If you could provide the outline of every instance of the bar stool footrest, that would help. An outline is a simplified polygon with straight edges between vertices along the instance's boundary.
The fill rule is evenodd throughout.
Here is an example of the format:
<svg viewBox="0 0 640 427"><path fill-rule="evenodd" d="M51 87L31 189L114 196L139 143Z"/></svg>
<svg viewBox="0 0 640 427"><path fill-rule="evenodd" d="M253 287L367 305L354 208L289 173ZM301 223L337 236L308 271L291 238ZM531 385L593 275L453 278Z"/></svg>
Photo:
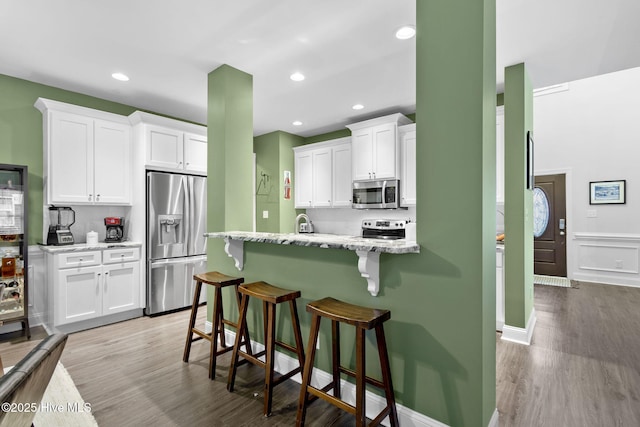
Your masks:
<svg viewBox="0 0 640 427"><path fill-rule="evenodd" d="M382 381L366 376L365 375L364 381L365 379L365 382L372 385L384 390L385 386ZM340 366L339 369L340 372L350 376L353 378L356 378L356 372L350 369Z"/></svg>

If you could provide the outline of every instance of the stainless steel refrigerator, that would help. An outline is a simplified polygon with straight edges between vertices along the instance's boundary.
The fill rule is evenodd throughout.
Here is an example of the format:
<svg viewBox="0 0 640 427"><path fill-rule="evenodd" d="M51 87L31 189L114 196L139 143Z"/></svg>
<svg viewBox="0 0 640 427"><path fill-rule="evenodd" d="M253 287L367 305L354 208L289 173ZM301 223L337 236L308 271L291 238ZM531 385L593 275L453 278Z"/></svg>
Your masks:
<svg viewBox="0 0 640 427"><path fill-rule="evenodd" d="M147 301L145 314L152 315L175 310L191 305L195 286L193 275L206 270L206 240L204 236L206 229L206 177L156 172L147 172ZM202 292L201 302L206 301L206 293Z"/></svg>

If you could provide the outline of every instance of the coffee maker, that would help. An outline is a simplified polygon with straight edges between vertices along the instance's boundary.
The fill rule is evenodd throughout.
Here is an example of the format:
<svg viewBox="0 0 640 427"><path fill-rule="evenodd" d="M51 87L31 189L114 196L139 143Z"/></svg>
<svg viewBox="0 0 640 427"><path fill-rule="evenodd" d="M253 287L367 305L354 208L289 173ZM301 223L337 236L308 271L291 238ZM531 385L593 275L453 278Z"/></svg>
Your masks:
<svg viewBox="0 0 640 427"><path fill-rule="evenodd" d="M71 207L55 206L49 206L49 228L47 238L47 245L69 245L74 243L74 239L69 227L75 223L75 212Z"/></svg>
<svg viewBox="0 0 640 427"><path fill-rule="evenodd" d="M124 218L120 217L105 217L104 221L106 228L106 233L105 242L120 242L123 240L124 232Z"/></svg>

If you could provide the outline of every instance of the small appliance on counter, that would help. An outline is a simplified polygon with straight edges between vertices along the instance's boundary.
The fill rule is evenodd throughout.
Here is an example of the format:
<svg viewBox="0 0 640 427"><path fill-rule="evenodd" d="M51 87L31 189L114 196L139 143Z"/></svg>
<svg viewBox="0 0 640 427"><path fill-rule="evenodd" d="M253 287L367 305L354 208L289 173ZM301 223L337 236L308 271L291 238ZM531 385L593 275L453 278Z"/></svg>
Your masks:
<svg viewBox="0 0 640 427"><path fill-rule="evenodd" d="M362 238L371 238L392 240L403 239L406 237L406 231L407 221L403 220L377 219L366 219L362 221Z"/></svg>
<svg viewBox="0 0 640 427"><path fill-rule="evenodd" d="M49 228L47 238L47 245L69 245L74 244L74 238L69 227L75 223L75 212L71 207L55 206L49 206Z"/></svg>
<svg viewBox="0 0 640 427"><path fill-rule="evenodd" d="M124 217L104 217L104 223L106 227L106 233L105 242L120 242L123 240L124 232Z"/></svg>

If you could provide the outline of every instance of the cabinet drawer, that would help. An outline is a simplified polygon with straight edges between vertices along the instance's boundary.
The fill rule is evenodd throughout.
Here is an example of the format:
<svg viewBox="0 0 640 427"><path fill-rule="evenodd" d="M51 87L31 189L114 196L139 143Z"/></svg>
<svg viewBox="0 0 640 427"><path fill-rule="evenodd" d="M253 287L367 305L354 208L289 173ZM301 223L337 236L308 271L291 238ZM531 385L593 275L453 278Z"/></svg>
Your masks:
<svg viewBox="0 0 640 427"><path fill-rule="evenodd" d="M125 248L111 249L104 250L103 255L103 263L106 264L135 261L140 259L140 248L136 247L129 248Z"/></svg>
<svg viewBox="0 0 640 427"><path fill-rule="evenodd" d="M99 265L101 264L101 251L88 251L86 252L75 252L65 253L57 255L58 259L58 268L69 268Z"/></svg>
<svg viewBox="0 0 640 427"><path fill-rule="evenodd" d="M502 268L503 266L503 254L501 251L497 251L496 256L496 267L498 268Z"/></svg>

